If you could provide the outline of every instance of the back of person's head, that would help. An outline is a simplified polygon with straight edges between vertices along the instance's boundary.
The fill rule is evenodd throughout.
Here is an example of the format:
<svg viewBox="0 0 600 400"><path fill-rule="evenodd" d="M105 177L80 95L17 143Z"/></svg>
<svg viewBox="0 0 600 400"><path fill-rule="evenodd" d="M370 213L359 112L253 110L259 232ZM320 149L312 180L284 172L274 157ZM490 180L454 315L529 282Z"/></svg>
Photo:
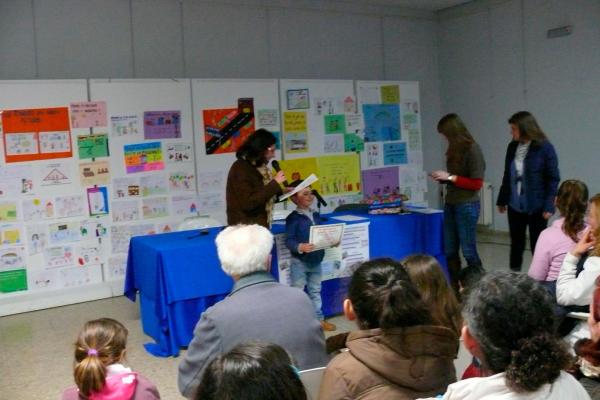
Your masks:
<svg viewBox="0 0 600 400"><path fill-rule="evenodd" d="M462 319L460 313L460 306L453 291L449 285L440 265L434 257L423 254L417 254L406 257L401 261L409 275L411 280L416 286L423 300L428 307L431 313L433 323L447 327L459 334L462 326Z"/></svg>
<svg viewBox="0 0 600 400"><path fill-rule="evenodd" d="M379 258L362 263L354 272L351 278L348 295L360 329L372 329L376 328L389 329L397 327L407 327L432 323L430 312L403 266L395 260L388 258Z"/></svg>
<svg viewBox="0 0 600 400"><path fill-rule="evenodd" d="M574 242L578 240L578 233L581 232L585 225L585 216L589 194L588 189L584 182L573 179L569 179L560 184L556 198L556 206L560 213L565 218L562 229Z"/></svg>
<svg viewBox="0 0 600 400"><path fill-rule="evenodd" d="M446 154L448 169L452 172L457 172L461 165L466 151L475 141L466 126L458 115L454 113L450 113L440 119L437 126L438 132L446 137L449 143Z"/></svg>
<svg viewBox="0 0 600 400"><path fill-rule="evenodd" d="M545 384L554 382L569 362L570 356L563 342L555 333L555 318L553 312L553 302L548 293L539 283L524 274L503 271L487 273L473 289L463 310L468 335L474 338L481 351L483 368L493 374L504 372L507 385L515 392L532 392Z"/></svg>
<svg viewBox="0 0 600 400"><path fill-rule="evenodd" d="M590 200L588 214L589 212L589 225L593 230L593 234L595 238L600 238L600 193L594 195ZM594 256L600 256L600 243L595 243L593 250L589 253Z"/></svg>
<svg viewBox="0 0 600 400"><path fill-rule="evenodd" d="M288 353L281 347L275 344L256 342L238 344L228 352L215 358L206 368L195 396L196 400L305 400L307 396L303 385Z"/></svg>
<svg viewBox="0 0 600 400"><path fill-rule="evenodd" d="M459 273L458 278L460 290L460 294L462 299L467 299L469 294L472 289L481 279L485 274L485 270L481 266L475 265L471 265L461 269Z"/></svg>
<svg viewBox="0 0 600 400"><path fill-rule="evenodd" d="M508 120L509 124L513 124L519 129L520 139L530 140L537 143L540 143L548 139L538 124L534 116L530 112L526 111L521 111L512 115Z"/></svg>
<svg viewBox="0 0 600 400"><path fill-rule="evenodd" d="M265 152L269 147L276 144L276 138L271 132L262 128L257 130L249 136L236 153L237 159L245 159L255 166L259 166L266 163Z"/></svg>
<svg viewBox="0 0 600 400"><path fill-rule="evenodd" d="M80 333L75 344L75 352L74 375L75 382L79 390L84 396L88 396L93 392L98 392L104 387L106 376L106 367L112 364L119 362L124 356L128 333L127 329L119 322L113 319L107 318L103 318L95 320L89 321L85 324Z"/></svg>
<svg viewBox="0 0 600 400"><path fill-rule="evenodd" d="M269 259L273 245L273 236L269 230L262 226L254 224L255 225L243 225L229 226L218 234L215 240L219 259L223 270L227 275L240 277L258 271L268 271L270 267L269 264Z"/></svg>

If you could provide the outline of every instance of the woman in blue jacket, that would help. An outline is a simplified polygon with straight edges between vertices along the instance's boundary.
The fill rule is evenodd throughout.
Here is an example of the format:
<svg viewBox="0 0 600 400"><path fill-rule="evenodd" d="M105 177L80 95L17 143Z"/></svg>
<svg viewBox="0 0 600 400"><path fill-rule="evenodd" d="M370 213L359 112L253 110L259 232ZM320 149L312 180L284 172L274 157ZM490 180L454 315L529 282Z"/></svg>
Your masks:
<svg viewBox="0 0 600 400"><path fill-rule="evenodd" d="M555 150L531 113L524 111L516 112L508 121L511 129L512 140L507 149L502 183L497 201L498 210L501 214L508 210L508 218L511 241L510 258L510 269L520 272L525 244L525 234L528 226L532 253L541 231L547 227L547 222L554 212L554 199L557 193L557 187L560 180L558 165L558 160Z"/></svg>

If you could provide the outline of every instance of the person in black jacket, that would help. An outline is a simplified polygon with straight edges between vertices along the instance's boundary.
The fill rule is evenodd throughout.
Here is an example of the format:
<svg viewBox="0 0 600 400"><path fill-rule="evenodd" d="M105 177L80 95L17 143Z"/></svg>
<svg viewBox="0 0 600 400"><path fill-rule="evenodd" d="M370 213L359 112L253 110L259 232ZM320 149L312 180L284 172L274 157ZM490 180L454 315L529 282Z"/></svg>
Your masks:
<svg viewBox="0 0 600 400"><path fill-rule="evenodd" d="M528 226L529 232L531 251L535 249L536 242L542 230L546 229L548 219L552 216L555 210L554 200L557 193L557 187L560 180L557 155L555 149L539 126L533 115L526 111L521 111L514 114L508 121L510 125L513 140L509 144L507 149L503 179L497 201L498 211L502 213L508 211L508 218L511 241L510 260L510 268L514 271L520 271L525 247L525 234Z"/></svg>

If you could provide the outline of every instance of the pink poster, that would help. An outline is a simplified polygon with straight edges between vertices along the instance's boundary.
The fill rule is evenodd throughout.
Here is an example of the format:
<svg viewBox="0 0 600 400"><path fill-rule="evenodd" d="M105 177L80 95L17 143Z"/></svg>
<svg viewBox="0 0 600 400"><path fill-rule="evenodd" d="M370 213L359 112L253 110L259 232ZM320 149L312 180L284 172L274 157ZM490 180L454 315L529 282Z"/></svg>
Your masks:
<svg viewBox="0 0 600 400"><path fill-rule="evenodd" d="M79 102L70 104L71 128L77 128L107 127L107 115L106 102L100 101L102 102Z"/></svg>

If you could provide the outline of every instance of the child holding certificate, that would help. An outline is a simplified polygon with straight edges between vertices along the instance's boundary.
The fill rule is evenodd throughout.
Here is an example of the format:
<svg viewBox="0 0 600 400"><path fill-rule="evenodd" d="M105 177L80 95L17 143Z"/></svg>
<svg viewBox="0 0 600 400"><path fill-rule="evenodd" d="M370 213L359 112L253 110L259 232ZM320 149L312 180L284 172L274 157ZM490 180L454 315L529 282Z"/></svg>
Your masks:
<svg viewBox="0 0 600 400"><path fill-rule="evenodd" d="M321 322L324 331L334 331L336 326L324 320L322 311L321 288L321 262L324 257L324 250L315 250L313 244L309 243L310 227L322 223L319 213L310 209L315 197L310 186L295 193L290 199L298 206L286 219L286 245L291 253L290 273L291 285L304 290L306 285L308 295L313 303L317 317ZM297 180L290 184L291 188L297 186L303 181Z"/></svg>

